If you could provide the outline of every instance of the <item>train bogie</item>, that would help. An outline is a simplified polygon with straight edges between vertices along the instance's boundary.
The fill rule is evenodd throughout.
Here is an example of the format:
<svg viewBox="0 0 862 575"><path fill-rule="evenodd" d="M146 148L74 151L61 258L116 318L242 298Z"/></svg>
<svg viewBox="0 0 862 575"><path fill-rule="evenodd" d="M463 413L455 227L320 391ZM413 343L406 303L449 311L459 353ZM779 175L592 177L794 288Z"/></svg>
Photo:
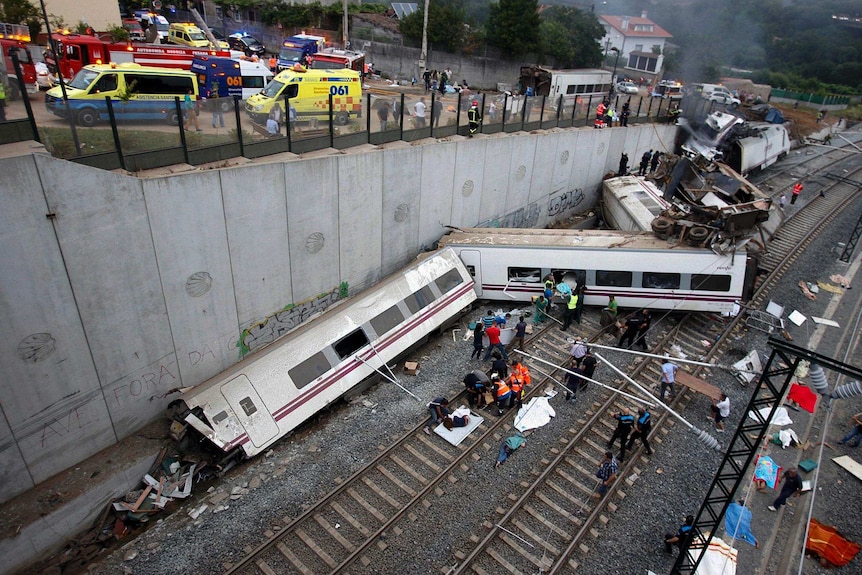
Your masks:
<svg viewBox="0 0 862 575"><path fill-rule="evenodd" d="M240 450L244 456L256 455L303 422L377 373L389 378L387 365L423 341L476 299L471 276L453 251L444 249L421 257L418 261L359 295L336 303L319 317L300 326L261 351L246 358L230 369L191 389L182 396L182 420L224 453Z"/></svg>

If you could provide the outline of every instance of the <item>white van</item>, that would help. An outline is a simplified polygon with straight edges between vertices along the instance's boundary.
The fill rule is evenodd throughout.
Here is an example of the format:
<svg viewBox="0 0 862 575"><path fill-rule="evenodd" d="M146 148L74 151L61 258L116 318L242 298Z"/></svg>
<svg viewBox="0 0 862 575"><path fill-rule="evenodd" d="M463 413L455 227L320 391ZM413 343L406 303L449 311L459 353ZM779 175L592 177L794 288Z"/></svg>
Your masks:
<svg viewBox="0 0 862 575"><path fill-rule="evenodd" d="M711 101L735 107L739 106L740 100L734 96L730 90L724 86L719 84L693 84L695 92L700 93L702 97Z"/></svg>

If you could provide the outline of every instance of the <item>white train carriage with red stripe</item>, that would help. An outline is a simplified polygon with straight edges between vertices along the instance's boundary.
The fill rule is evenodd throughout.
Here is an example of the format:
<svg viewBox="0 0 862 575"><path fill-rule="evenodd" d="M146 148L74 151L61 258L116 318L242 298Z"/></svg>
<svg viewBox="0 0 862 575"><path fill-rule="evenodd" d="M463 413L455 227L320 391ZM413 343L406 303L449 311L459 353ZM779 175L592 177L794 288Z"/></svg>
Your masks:
<svg viewBox="0 0 862 575"><path fill-rule="evenodd" d="M742 249L733 254L718 254L709 249L670 244L648 233L595 230L549 230L494 228L474 228L454 231L441 239L440 245L455 250L473 276L478 297L493 300L529 302L544 291L544 279L552 273L556 284L565 280L572 288L581 283L586 284L585 305L607 306L609 295L614 295L620 307L731 313L735 302L748 299L757 267Z"/></svg>
<svg viewBox="0 0 862 575"><path fill-rule="evenodd" d="M421 257L411 265L358 295L336 303L315 319L307 321L263 350L244 359L233 367L187 391L172 407L176 419L193 428L225 454L248 457L256 455L326 406L376 374L397 383L397 379L387 366L410 349L424 342L428 335L443 327L476 299L471 276L452 250L444 249Z"/></svg>

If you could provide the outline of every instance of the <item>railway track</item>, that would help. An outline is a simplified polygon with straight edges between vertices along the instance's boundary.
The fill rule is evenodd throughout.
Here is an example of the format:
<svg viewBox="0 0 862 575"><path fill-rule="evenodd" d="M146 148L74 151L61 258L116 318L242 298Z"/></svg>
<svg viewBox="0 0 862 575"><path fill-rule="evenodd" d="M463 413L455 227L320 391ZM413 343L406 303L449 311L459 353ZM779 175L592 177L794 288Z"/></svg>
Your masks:
<svg viewBox="0 0 862 575"><path fill-rule="evenodd" d="M277 530L226 571L231 574L320 573L367 573L398 539L419 539L434 526L425 525L423 510L439 503L444 494L451 500L469 500L471 487L461 479L478 465L493 461L502 439L511 432L515 409L498 418L489 411L477 412L485 420L457 447L421 432L425 419L381 449L377 457L295 518L285 518ZM611 522L614 510L629 489L636 489L643 462L640 443L622 464L612 490L600 500L592 497L597 482L594 476L616 423L609 415L623 408L635 410L639 402L593 385L577 399L584 411L560 434L557 447L549 451L528 482L523 480L495 497L496 518L483 517L466 544L447 561L441 557L441 573L558 573L575 571L589 547L589 539ZM837 182L786 223L763 258L763 268L770 273L761 283L753 305L761 305L773 282L792 265L793 257L852 197L855 187ZM726 324L707 314L668 315L654 322L652 352L666 355L674 345L689 356L709 361L719 357L726 337L742 318ZM559 366L567 362L572 339L551 322L528 339L526 353ZM565 374L529 357L525 362L535 375L530 398L556 386ZM629 359L622 368L634 380L654 382L659 378L659 359ZM593 341L612 343L598 324L598 312L586 309L580 331ZM668 413L662 409L654 421L651 439L657 445L670 430ZM685 391L674 398L672 406L683 414L694 393ZM716 341L705 354L703 340ZM453 406L465 401L461 393L452 400ZM620 378L620 388L632 392L631 387Z"/></svg>

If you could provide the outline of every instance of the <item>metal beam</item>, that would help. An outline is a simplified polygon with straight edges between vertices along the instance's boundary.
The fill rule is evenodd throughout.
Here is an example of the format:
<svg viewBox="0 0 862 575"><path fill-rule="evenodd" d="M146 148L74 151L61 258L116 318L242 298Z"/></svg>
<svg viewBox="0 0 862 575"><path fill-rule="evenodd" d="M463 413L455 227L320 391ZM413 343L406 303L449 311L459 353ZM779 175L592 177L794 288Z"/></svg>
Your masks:
<svg viewBox="0 0 862 575"><path fill-rule="evenodd" d="M695 572L707 549L713 534L718 532L725 513L741 483L746 479L746 473L766 435L771 420L790 386L799 363L805 360L846 376L857 379L862 378L862 369L841 362L775 338L770 338L768 342L772 352L759 380L753 387L753 393L708 490L695 517L694 530L694 541L700 539L703 543L693 543L687 551L679 554L670 575ZM757 411L769 405L773 406L767 417L763 419ZM753 420L748 417L748 413L754 413L757 419ZM710 537L704 537L703 533L710 533Z"/></svg>

